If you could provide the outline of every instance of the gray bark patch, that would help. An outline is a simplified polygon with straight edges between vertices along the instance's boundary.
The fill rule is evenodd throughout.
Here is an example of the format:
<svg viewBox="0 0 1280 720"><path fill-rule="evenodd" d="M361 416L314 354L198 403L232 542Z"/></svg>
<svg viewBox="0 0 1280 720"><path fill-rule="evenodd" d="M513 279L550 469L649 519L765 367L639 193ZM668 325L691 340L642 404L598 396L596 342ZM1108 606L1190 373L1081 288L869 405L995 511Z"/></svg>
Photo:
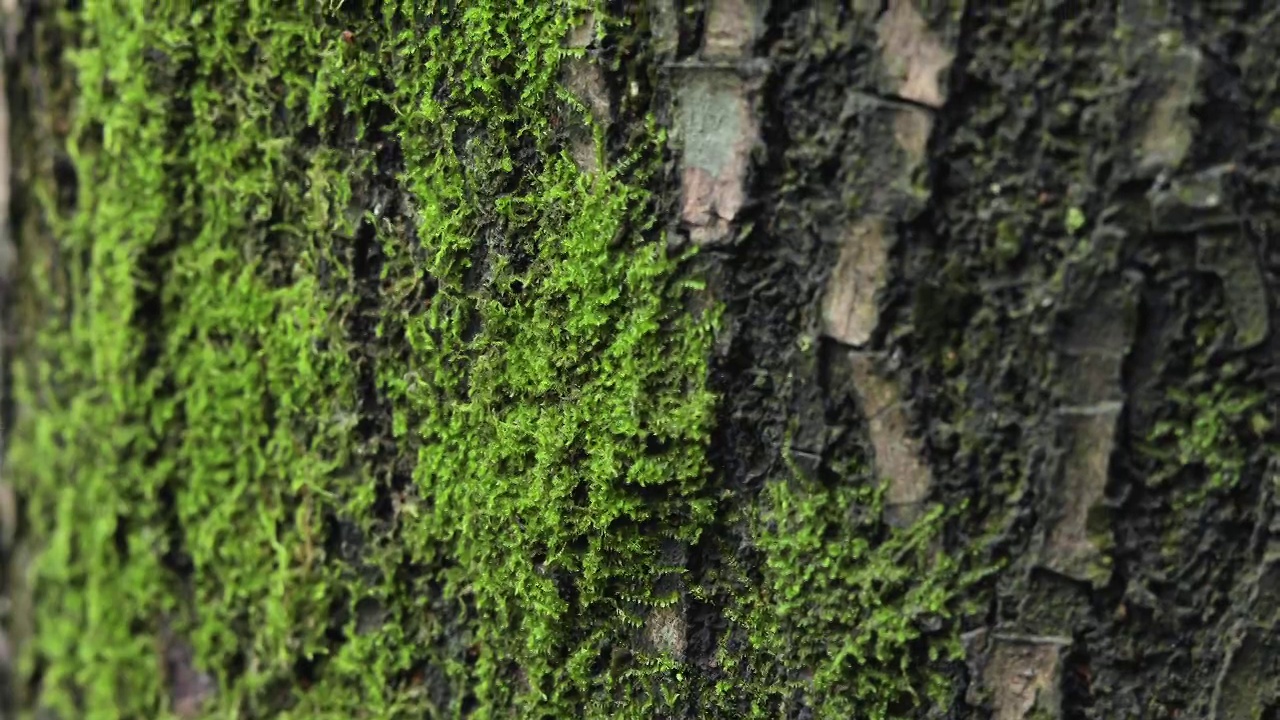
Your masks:
<svg viewBox="0 0 1280 720"><path fill-rule="evenodd" d="M733 72L708 70L692 74L679 89L678 98L677 130L682 143L682 197L681 217L696 245L712 245L724 243L731 238L731 228L744 204L751 151L758 141L758 129L745 82Z"/></svg>

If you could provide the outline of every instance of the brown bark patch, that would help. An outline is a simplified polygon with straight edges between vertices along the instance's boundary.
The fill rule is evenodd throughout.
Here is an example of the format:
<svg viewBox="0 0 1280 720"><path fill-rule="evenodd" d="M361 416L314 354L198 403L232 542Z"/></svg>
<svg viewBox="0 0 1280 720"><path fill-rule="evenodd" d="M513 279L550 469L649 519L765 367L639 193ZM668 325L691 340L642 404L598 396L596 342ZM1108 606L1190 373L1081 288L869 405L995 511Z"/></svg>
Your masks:
<svg viewBox="0 0 1280 720"><path fill-rule="evenodd" d="M846 234L836 266L828 282L823 307L823 316L826 334L843 343L857 347L869 342L878 323L879 313L876 300L887 279L888 252L883 219L877 217L859 221Z"/></svg>
<svg viewBox="0 0 1280 720"><path fill-rule="evenodd" d="M1139 165L1140 172L1150 174L1165 170L1175 170L1183 163L1191 146L1195 123L1191 110L1197 98L1198 80L1203 57L1197 49L1184 46L1165 54L1161 60L1166 69L1163 92L1152 105L1140 140Z"/></svg>
<svg viewBox="0 0 1280 720"><path fill-rule="evenodd" d="M566 43L568 47L578 49L589 47L595 39L596 27L595 13L587 12L581 18L578 23L571 29L568 37Z"/></svg>
<svg viewBox="0 0 1280 720"><path fill-rule="evenodd" d="M194 650L189 642L175 633L166 623L161 629L159 637L162 666L162 676L169 691L171 707L175 715L181 718L200 718L206 705L216 694L216 683L213 677L197 667Z"/></svg>
<svg viewBox="0 0 1280 720"><path fill-rule="evenodd" d="M608 123L612 116L612 110L607 83L603 70L590 56L571 58L565 63L562 73L562 81L565 89L586 106L589 116L587 121L575 121L568 128L569 155L583 174L596 175L600 169L596 140L591 125ZM571 32L567 42L568 47L579 49L586 48L594 42L595 30L595 18L589 12Z"/></svg>
<svg viewBox="0 0 1280 720"><path fill-rule="evenodd" d="M896 94L902 98L933 107L940 107L946 99L938 77L949 68L955 56L954 52L943 46L935 34L930 31L924 18L910 0L891 0L888 8L877 25L878 42L890 76L896 83Z"/></svg>
<svg viewBox="0 0 1280 720"><path fill-rule="evenodd" d="M900 390L892 380L883 376L875 366L873 356L863 353L851 353L853 382L868 423L878 477L888 484L886 494L887 520L895 524L907 524L917 517L932 485L930 468L922 461L922 448L920 442L909 433L909 418L901 399Z"/></svg>
<svg viewBox="0 0 1280 720"><path fill-rule="evenodd" d="M602 69L588 58L575 58L565 64L564 87L584 104L595 121L602 122L610 118L610 102L605 78Z"/></svg>
<svg viewBox="0 0 1280 720"><path fill-rule="evenodd" d="M731 58L740 58L748 55L760 30L762 12L755 0L714 0L707 11L702 53L706 59Z"/></svg>
<svg viewBox="0 0 1280 720"><path fill-rule="evenodd" d="M909 172L923 163L926 157L927 145L933 129L933 118L931 114L916 108L904 108L897 111L894 120L894 136L897 143L906 153L910 161L910 168Z"/></svg>
<svg viewBox="0 0 1280 720"><path fill-rule="evenodd" d="M670 606L654 608L645 621L645 635L654 648L678 660L682 660L685 655L687 643L687 624L682 607L678 603Z"/></svg>
<svg viewBox="0 0 1280 720"><path fill-rule="evenodd" d="M1060 718L1062 701L1060 687L1062 656L1069 643L1065 638L1006 635L996 635L990 638L990 645L975 672L981 679L981 687L991 710L993 720L1029 720L1033 718ZM971 696L970 700L976 704L979 698Z"/></svg>

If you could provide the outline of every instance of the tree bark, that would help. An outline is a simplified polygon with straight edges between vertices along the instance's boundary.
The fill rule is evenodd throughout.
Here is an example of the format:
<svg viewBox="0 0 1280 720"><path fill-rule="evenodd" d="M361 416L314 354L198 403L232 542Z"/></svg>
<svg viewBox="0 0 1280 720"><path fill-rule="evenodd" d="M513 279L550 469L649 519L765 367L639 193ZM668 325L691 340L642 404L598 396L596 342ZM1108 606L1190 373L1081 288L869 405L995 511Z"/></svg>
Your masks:
<svg viewBox="0 0 1280 720"><path fill-rule="evenodd" d="M19 280L27 298L5 311L18 334L5 471L27 510L18 550L2 548L33 580L2 585L15 610L5 625L27 653L12 703L69 716L417 717L1172 718L1280 718L1280 542L1276 336L1270 329L1280 258L1271 246L1280 198L1280 12L1261 2L885 0L656 0L536 11L480 1L438 8L248 9L245 22L165 7L115 21L108 3L72 3L69 26L29 7L10 76Z"/></svg>
<svg viewBox="0 0 1280 720"><path fill-rule="evenodd" d="M713 451L728 483L769 483L769 461L790 448L822 475L845 450L831 438L850 434L888 483L886 508L911 517L922 500L965 508L940 542L952 553L977 545L998 570L976 590L980 609L963 622L967 658L965 710L987 717L1267 717L1276 712L1275 663L1275 492L1271 315L1274 278L1268 247L1275 142L1275 68L1265 59L1279 39L1275 12L1244 4L1209 9L1161 3L890 3L755 6L763 21L758 53L768 64L758 103L763 152L753 171L752 206L735 243L715 252L731 334L715 367L725 408ZM733 17L749 16L749 2L712 4L706 28L719 7Z"/></svg>

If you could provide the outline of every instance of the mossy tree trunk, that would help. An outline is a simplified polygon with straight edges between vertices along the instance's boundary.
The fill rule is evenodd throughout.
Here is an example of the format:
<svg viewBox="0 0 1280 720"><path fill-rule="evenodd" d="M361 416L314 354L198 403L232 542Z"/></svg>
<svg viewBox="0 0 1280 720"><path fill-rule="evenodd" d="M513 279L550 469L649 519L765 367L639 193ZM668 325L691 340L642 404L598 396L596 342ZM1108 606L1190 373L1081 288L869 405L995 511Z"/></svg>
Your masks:
<svg viewBox="0 0 1280 720"><path fill-rule="evenodd" d="M7 545L9 630L20 650L15 703L59 717L137 717L1208 718L1280 718L1280 541L1276 347L1270 321L1280 261L1271 247L1280 196L1280 9L1261 2L867 0L519 3L504 1L211 4L89 1L28 7L9 72L18 256L11 324L5 471L25 509L18 548Z"/></svg>

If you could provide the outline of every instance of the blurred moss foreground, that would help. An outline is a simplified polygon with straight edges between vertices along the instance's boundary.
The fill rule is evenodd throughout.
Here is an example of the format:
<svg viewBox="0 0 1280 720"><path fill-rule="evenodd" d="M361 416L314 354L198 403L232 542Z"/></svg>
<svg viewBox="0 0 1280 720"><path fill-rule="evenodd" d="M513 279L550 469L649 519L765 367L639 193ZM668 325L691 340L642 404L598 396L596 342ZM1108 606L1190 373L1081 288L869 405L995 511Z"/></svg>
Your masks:
<svg viewBox="0 0 1280 720"><path fill-rule="evenodd" d="M630 693L634 676L600 677L591 669L604 647L628 633L643 608L667 601L653 590L659 544L693 539L710 507L700 495L711 400L704 384L709 329L679 310L672 262L645 221L644 163L586 178L557 143L553 116L576 112L555 85L566 36L581 7L545 2L384 2L318 11L313 3L166 3L89 1L70 21L77 39L68 57L79 84L69 145L78 178L76 206L55 221L56 262L30 262L46 303L35 361L17 367L23 402L41 408L22 419L10 464L30 496L34 533L46 549L37 567L35 653L42 667L42 702L65 717L153 717L201 703L210 716L373 717L530 707L566 717L586 698ZM185 642L212 678L184 666Z"/></svg>
<svg viewBox="0 0 1280 720"><path fill-rule="evenodd" d="M21 228L23 353L13 364L18 414L7 470L28 501L35 617L22 675L29 702L64 718L776 717L804 706L824 717L885 717L952 696L948 678L925 667L956 656L953 632L922 639L920 628L952 615L969 575L938 550L939 511L894 532L878 521L881 496L852 457L845 486L784 473L755 498L720 492L706 457L716 402L706 386L716 312L690 310L701 286L680 268L656 222L666 175L643 76L608 134L560 84L570 35L589 1L197 2L89 0L43 24L67 79L65 116L34 119L67 152L67 167L32 178L38 205ZM632 88L634 66L613 63L636 47L641 31L594 8L605 70L619 87ZM757 538L750 552L691 577L691 550L731 525ZM699 667L685 660L685 610L692 597L727 626ZM595 138L595 162L569 151L568 133Z"/></svg>

